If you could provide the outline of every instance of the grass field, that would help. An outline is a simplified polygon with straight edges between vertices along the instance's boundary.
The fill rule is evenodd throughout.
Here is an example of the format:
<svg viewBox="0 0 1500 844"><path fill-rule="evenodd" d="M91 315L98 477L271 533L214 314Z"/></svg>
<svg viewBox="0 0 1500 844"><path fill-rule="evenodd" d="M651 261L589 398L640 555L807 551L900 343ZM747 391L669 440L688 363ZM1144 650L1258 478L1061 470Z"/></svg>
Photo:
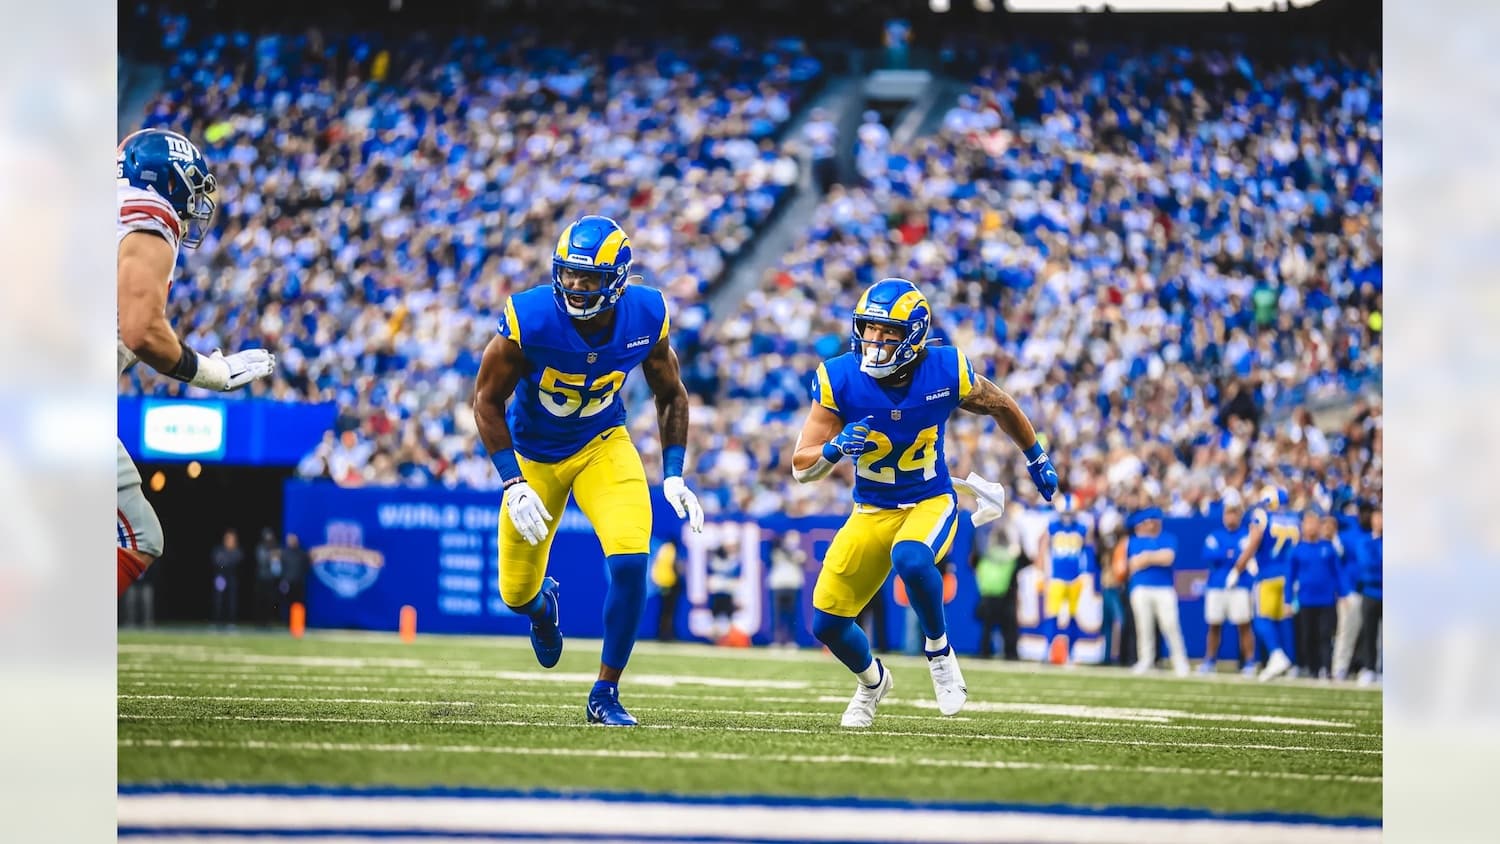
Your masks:
<svg viewBox="0 0 1500 844"><path fill-rule="evenodd" d="M300 641L285 636L121 632L119 653L119 780L122 786L162 783L313 784L324 786L453 786L521 790L826 797L923 801L1192 808L1224 813L1282 813L1370 819L1381 815L1382 723L1380 692L1297 681L1259 684L1228 675L1209 678L1134 677L1114 669L1065 669L964 660L970 704L958 718L937 715L924 661L898 656L886 659L897 685L869 731L842 730L837 723L854 685L851 676L827 654L724 650L691 645L638 645L621 697L644 727L616 731L585 725L583 703L597 667L598 642L571 639L560 666L548 672L537 667L526 640L426 637L405 645L392 635L312 634Z"/></svg>

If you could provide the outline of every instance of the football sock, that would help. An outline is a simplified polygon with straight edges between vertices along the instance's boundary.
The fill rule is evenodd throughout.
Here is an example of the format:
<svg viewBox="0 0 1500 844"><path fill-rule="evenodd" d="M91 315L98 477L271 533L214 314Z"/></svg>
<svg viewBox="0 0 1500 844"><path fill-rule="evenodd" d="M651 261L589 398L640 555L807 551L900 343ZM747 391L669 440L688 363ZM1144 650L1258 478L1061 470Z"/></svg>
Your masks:
<svg viewBox="0 0 1500 844"><path fill-rule="evenodd" d="M1281 640L1280 631L1278 623L1266 618L1257 618L1252 622L1257 637L1268 655L1278 650L1283 650L1283 644Z"/></svg>
<svg viewBox="0 0 1500 844"><path fill-rule="evenodd" d="M874 662L868 639L863 631L852 618L836 616L815 608L812 627L814 636L821 642L850 670L858 675L871 668Z"/></svg>
<svg viewBox="0 0 1500 844"><path fill-rule="evenodd" d="M117 547L117 598L122 597L129 588L146 570L146 565L138 558L125 549Z"/></svg>
<svg viewBox="0 0 1500 844"><path fill-rule="evenodd" d="M547 606L540 586L538 592L526 603L519 605L508 605L510 609L519 614L527 617L535 621L546 621L548 615Z"/></svg>
<svg viewBox="0 0 1500 844"><path fill-rule="evenodd" d="M884 672L883 666L878 660L874 660L868 668L856 675L860 683L868 687L874 687L879 684Z"/></svg>
<svg viewBox="0 0 1500 844"><path fill-rule="evenodd" d="M601 660L605 666L622 670L628 662L639 628L645 605L648 564L648 554L612 554L605 559L610 578L604 603L604 633Z"/></svg>
<svg viewBox="0 0 1500 844"><path fill-rule="evenodd" d="M937 567L932 549L924 543L910 540L897 542L892 552L892 565L904 582L911 606L917 616L919 624L926 638L932 641L946 635L946 628L943 607L943 578Z"/></svg>

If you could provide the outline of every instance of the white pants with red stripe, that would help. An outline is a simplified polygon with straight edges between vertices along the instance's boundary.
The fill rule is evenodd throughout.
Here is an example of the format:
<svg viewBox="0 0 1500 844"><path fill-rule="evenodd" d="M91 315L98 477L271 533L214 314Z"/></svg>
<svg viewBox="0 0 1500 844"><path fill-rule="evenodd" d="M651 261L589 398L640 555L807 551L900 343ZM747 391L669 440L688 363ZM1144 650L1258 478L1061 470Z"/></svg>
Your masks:
<svg viewBox="0 0 1500 844"><path fill-rule="evenodd" d="M162 526L154 510L144 496L140 474L122 443L117 439L117 540L120 547L156 558L161 555L164 543Z"/></svg>

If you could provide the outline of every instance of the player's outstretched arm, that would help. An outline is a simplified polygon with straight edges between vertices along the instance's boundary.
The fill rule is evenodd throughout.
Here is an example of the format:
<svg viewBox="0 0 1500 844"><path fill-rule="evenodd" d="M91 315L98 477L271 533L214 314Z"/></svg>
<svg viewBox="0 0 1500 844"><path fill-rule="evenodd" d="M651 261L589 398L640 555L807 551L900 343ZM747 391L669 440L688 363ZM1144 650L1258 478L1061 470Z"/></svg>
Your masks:
<svg viewBox="0 0 1500 844"><path fill-rule="evenodd" d="M961 408L975 414L991 416L1025 455L1029 474L1045 500L1051 501L1059 483L1057 473L1037 438L1033 425L1012 397L984 376L976 374L973 388L960 404Z"/></svg>
<svg viewBox="0 0 1500 844"><path fill-rule="evenodd" d="M525 371L526 361L519 345L509 338L497 334L489 343L482 356L473 403L474 415L480 438L502 479L505 508L513 525L528 544L535 545L545 540L548 533L546 524L552 517L525 479L512 446L512 439L505 416L505 405Z"/></svg>
<svg viewBox="0 0 1500 844"><path fill-rule="evenodd" d="M687 391L681 379L679 359L665 336L656 343L641 367L653 394L658 416L659 435L663 451L663 493L679 517L688 519L694 532L701 532L704 518L700 503L682 478L689 425L689 405Z"/></svg>
<svg viewBox="0 0 1500 844"><path fill-rule="evenodd" d="M136 231L125 235L118 250L117 279L118 326L121 342L138 358L158 372L202 388L225 391L239 388L258 378L269 376L275 369L275 357L268 350L248 350L225 357L217 352L210 356L201 355L179 339L165 315L167 286L175 261L175 252L162 236L146 231Z"/></svg>

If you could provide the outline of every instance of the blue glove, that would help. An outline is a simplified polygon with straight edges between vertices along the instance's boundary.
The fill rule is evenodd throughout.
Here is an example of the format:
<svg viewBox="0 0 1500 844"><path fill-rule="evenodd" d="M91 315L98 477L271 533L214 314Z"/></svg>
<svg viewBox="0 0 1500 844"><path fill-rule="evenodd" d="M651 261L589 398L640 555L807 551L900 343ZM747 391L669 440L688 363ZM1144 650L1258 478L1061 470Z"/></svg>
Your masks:
<svg viewBox="0 0 1500 844"><path fill-rule="evenodd" d="M1040 493L1045 500L1050 502L1055 494L1059 483L1059 476L1039 442L1026 450L1027 468L1031 478Z"/></svg>
<svg viewBox="0 0 1500 844"><path fill-rule="evenodd" d="M837 463L844 455L857 456L864 453L868 446L867 438L871 430L872 416L867 416L861 420L848 423L839 434L823 446L823 457L831 463Z"/></svg>

